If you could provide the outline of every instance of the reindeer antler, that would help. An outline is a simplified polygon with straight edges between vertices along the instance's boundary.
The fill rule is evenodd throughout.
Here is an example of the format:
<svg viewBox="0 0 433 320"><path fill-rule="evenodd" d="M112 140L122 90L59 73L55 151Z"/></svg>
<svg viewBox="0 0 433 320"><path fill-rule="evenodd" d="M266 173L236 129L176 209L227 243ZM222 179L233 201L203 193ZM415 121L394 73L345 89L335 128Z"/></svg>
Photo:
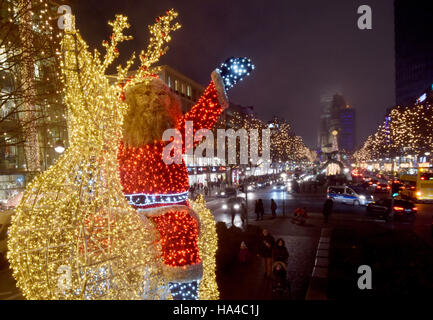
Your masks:
<svg viewBox="0 0 433 320"><path fill-rule="evenodd" d="M111 63L119 56L119 52L117 47L121 42L130 40L134 37L124 35L123 30L130 28L130 24L128 22L128 17L121 15L116 15L115 20L108 23L113 28L113 32L110 37L110 41L105 40L102 44L106 49L106 54L103 60L103 64L101 66L101 71L105 72Z"/></svg>

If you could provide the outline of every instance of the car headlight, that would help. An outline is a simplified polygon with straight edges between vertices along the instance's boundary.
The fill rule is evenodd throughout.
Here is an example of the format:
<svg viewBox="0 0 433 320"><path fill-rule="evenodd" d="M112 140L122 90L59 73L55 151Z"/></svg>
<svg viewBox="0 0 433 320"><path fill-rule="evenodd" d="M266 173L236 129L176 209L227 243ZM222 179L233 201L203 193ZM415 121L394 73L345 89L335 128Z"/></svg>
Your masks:
<svg viewBox="0 0 433 320"><path fill-rule="evenodd" d="M361 200L365 200L367 198L363 195L361 195L360 198Z"/></svg>
<svg viewBox="0 0 433 320"><path fill-rule="evenodd" d="M228 208L227 204L223 204L222 207L222 209L226 210Z"/></svg>
<svg viewBox="0 0 433 320"><path fill-rule="evenodd" d="M224 196L225 194L225 192L220 192L222 193L220 194Z"/></svg>
<svg viewBox="0 0 433 320"><path fill-rule="evenodd" d="M277 189L277 187L275 186L273 186L273 189Z"/></svg>
<svg viewBox="0 0 433 320"><path fill-rule="evenodd" d="M280 189L284 189L284 186L281 186Z"/></svg>
<svg viewBox="0 0 433 320"><path fill-rule="evenodd" d="M235 204L234 207L235 210L237 210L241 207L240 206L239 204Z"/></svg>
<svg viewBox="0 0 433 320"><path fill-rule="evenodd" d="M254 188L252 186L247 186L249 187L246 189L251 190Z"/></svg>

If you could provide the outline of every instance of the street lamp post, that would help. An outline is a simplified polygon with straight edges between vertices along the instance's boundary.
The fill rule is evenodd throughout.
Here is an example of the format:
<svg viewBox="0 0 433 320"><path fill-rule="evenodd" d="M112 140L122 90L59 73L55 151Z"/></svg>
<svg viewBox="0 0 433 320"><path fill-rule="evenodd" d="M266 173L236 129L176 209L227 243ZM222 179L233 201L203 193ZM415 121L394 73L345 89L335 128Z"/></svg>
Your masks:
<svg viewBox="0 0 433 320"><path fill-rule="evenodd" d="M243 184L245 195L245 217L246 227L248 227L249 220L248 217L248 185L245 181L245 178L244 180L244 186Z"/></svg>
<svg viewBox="0 0 433 320"><path fill-rule="evenodd" d="M286 190L284 188L283 193L283 217L285 217L285 194Z"/></svg>
<svg viewBox="0 0 433 320"><path fill-rule="evenodd" d="M283 191L283 216L285 216L285 198L286 188L284 188ZM281 176L283 178L284 182L284 187L285 185L287 175L286 173L282 173Z"/></svg>

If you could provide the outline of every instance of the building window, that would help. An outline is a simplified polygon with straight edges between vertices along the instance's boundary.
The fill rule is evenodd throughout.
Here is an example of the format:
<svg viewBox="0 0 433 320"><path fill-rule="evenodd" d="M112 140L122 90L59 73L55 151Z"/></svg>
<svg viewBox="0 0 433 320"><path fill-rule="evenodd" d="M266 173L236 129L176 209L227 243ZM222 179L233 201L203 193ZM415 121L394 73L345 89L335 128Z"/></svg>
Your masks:
<svg viewBox="0 0 433 320"><path fill-rule="evenodd" d="M178 80L175 80L175 91L179 91L179 84Z"/></svg>
<svg viewBox="0 0 433 320"><path fill-rule="evenodd" d="M169 75L167 78L167 83L170 89L171 87L172 89L172 85L171 78Z"/></svg>
<svg viewBox="0 0 433 320"><path fill-rule="evenodd" d="M185 94L185 87L184 83L182 83L181 87L182 91L181 89L182 94Z"/></svg>
<svg viewBox="0 0 433 320"><path fill-rule="evenodd" d="M187 87L187 96L190 97L191 97L191 87L189 84Z"/></svg>
<svg viewBox="0 0 433 320"><path fill-rule="evenodd" d="M40 62L38 61L34 63L34 74L36 78L40 78L41 76L40 70L41 72Z"/></svg>

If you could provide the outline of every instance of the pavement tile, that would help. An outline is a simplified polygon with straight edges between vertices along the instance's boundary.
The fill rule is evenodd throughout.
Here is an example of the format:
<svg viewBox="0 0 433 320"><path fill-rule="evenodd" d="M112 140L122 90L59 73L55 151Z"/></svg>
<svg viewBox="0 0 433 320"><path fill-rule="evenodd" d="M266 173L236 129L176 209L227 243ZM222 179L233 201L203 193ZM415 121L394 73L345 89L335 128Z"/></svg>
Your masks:
<svg viewBox="0 0 433 320"><path fill-rule="evenodd" d="M330 244L328 243L319 243L318 249L321 250L328 250L330 248Z"/></svg>
<svg viewBox="0 0 433 320"><path fill-rule="evenodd" d="M315 261L315 266L320 267L328 267L329 263L329 262L328 258L323 258L317 257Z"/></svg>
<svg viewBox="0 0 433 320"><path fill-rule="evenodd" d="M330 243L330 237L324 237L322 236L319 241L319 243Z"/></svg>
<svg viewBox="0 0 433 320"><path fill-rule="evenodd" d="M313 270L312 277L315 278L327 278L328 276L328 268L324 267L315 266Z"/></svg>
<svg viewBox="0 0 433 320"><path fill-rule="evenodd" d="M329 250L325 250L327 249L323 250L317 250L316 257L327 258L329 257Z"/></svg>

